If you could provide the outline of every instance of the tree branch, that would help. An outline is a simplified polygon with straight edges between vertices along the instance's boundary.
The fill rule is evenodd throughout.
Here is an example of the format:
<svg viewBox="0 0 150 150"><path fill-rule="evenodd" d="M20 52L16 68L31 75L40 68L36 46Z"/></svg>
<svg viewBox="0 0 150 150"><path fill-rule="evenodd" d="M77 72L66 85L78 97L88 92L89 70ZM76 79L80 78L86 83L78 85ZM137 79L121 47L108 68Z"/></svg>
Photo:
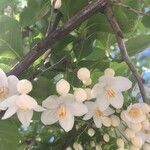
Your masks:
<svg viewBox="0 0 150 150"><path fill-rule="evenodd" d="M74 16L62 27L57 29L51 33L47 35L47 37L38 44L34 46L28 54L7 74L9 75L14 74L12 75L20 76L22 73L24 71L37 59L51 46L57 41L63 37L68 34L81 24L83 22L90 17L100 10L102 7L106 5L107 1L105 0L98 0L94 1L89 4L84 8L80 11Z"/></svg>
<svg viewBox="0 0 150 150"><path fill-rule="evenodd" d="M122 59L124 60L132 72L138 83L139 88L144 102L146 101L146 95L145 90L143 85L142 80L140 75L136 69L136 68L132 62L128 54L125 44L123 35L122 30L121 30L117 21L113 13L110 3L106 3L108 4L104 7L104 13L106 16L111 25L112 28L116 36L117 42L118 42L118 46L119 46Z"/></svg>

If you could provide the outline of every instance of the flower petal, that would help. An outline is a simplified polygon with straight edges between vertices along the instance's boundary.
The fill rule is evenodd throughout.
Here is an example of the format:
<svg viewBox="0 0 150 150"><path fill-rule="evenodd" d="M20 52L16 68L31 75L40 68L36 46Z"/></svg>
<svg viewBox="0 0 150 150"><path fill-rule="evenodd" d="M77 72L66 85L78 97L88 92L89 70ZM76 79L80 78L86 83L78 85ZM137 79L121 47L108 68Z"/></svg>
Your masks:
<svg viewBox="0 0 150 150"><path fill-rule="evenodd" d="M34 108L35 111L40 112L45 111L45 110L42 106L38 105Z"/></svg>
<svg viewBox="0 0 150 150"><path fill-rule="evenodd" d="M19 80L16 76L12 75L8 77L8 84L9 92L9 96L16 95L18 93L17 88L17 84L19 81Z"/></svg>
<svg viewBox="0 0 150 150"><path fill-rule="evenodd" d="M7 89L8 85L7 76L6 75L2 69L0 69L0 87L6 87Z"/></svg>
<svg viewBox="0 0 150 150"><path fill-rule="evenodd" d="M16 103L17 106L23 109L33 109L38 105L35 99L28 95L24 95L26 94L22 95L21 95L17 98Z"/></svg>
<svg viewBox="0 0 150 150"><path fill-rule="evenodd" d="M97 128L101 128L102 126L102 121L100 117L93 116L93 119L95 124Z"/></svg>
<svg viewBox="0 0 150 150"><path fill-rule="evenodd" d="M47 110L43 112L41 116L41 121L44 123L42 124L49 125L56 123L58 121L57 110L55 109L51 109L53 110Z"/></svg>
<svg viewBox="0 0 150 150"><path fill-rule="evenodd" d="M15 96L12 96L6 99L0 103L0 110L6 110L7 108L12 106L15 105L15 102L18 97L18 95L13 95Z"/></svg>
<svg viewBox="0 0 150 150"><path fill-rule="evenodd" d="M116 112L111 108L109 107L104 111L103 112L104 116L108 116Z"/></svg>
<svg viewBox="0 0 150 150"><path fill-rule="evenodd" d="M73 115L76 116L81 116L87 113L88 111L87 106L84 104L79 102L75 102L75 101L70 105L70 109Z"/></svg>
<svg viewBox="0 0 150 150"><path fill-rule="evenodd" d="M58 107L59 104L58 97L57 95L52 95L50 96L45 100L42 102L42 106L46 108L54 109Z"/></svg>
<svg viewBox="0 0 150 150"><path fill-rule="evenodd" d="M91 119L94 114L95 108L95 103L93 102L86 102L85 105L87 106L88 110L88 111L83 118L83 120L87 120Z"/></svg>
<svg viewBox="0 0 150 150"><path fill-rule="evenodd" d="M17 112L17 107L13 106L14 107L9 107L2 118L2 119L6 119L9 118Z"/></svg>
<svg viewBox="0 0 150 150"><path fill-rule="evenodd" d="M102 96L97 98L96 101L100 110L103 111L107 109L110 103L109 102L105 96L105 95Z"/></svg>
<svg viewBox="0 0 150 150"><path fill-rule="evenodd" d="M33 114L33 110L24 111L20 110L19 111L18 109L17 114L19 120L22 124L24 128L27 128L30 124L30 122L32 118Z"/></svg>
<svg viewBox="0 0 150 150"><path fill-rule="evenodd" d="M110 103L114 108L118 109L122 108L124 102L123 98L124 99L122 94L119 92L118 92L115 97L111 98L109 102L110 102Z"/></svg>
<svg viewBox="0 0 150 150"><path fill-rule="evenodd" d="M131 88L132 86L132 82L127 78L119 76L116 77L112 80L110 84L111 84L112 87L116 89L116 90L122 92L120 91L125 91Z"/></svg>
<svg viewBox="0 0 150 150"><path fill-rule="evenodd" d="M73 128L74 122L74 118L73 114L71 114L68 110L66 117L62 119L59 119L59 123L62 128L67 132L71 130Z"/></svg>

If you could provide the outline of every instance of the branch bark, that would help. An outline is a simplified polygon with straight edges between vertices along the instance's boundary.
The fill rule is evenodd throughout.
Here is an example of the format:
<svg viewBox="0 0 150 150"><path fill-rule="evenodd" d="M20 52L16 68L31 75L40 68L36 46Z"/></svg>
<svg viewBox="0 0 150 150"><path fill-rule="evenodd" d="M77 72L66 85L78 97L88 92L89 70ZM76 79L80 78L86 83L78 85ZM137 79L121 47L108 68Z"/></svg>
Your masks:
<svg viewBox="0 0 150 150"><path fill-rule="evenodd" d="M110 3L106 3L108 4L104 7L104 13L106 16L116 36L117 42L120 49L121 56L122 58L126 63L132 72L138 83L139 88L144 102L146 101L146 95L145 90L143 85L142 80L140 75L136 69L136 68L132 62L128 54L124 40L123 34L122 30L121 30L116 18L115 17L113 13L112 8Z"/></svg>
<svg viewBox="0 0 150 150"><path fill-rule="evenodd" d="M106 5L107 1L105 0L98 0L94 1L89 4L84 8L80 11L74 16L62 27L57 29L51 33L47 35L47 37L38 44L34 46L28 54L7 74L10 75L14 75L19 77L22 73L24 71L29 67L31 66L33 62L37 59L51 46L57 41L61 39L63 37L68 34L81 24L83 22L100 10L102 7Z"/></svg>

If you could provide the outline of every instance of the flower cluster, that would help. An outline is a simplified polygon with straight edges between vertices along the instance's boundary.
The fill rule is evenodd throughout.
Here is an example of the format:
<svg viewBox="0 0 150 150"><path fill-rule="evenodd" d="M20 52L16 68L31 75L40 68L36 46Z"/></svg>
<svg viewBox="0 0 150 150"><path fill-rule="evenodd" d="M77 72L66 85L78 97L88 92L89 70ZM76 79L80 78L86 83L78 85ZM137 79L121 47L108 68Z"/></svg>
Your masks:
<svg viewBox="0 0 150 150"><path fill-rule="evenodd" d="M37 101L29 95L32 89L32 83L26 79L20 80L16 76L11 76L7 77L5 73L0 69L0 110L5 110L5 113L2 119L6 119L12 116L16 113L20 122L21 122L24 128L27 128L30 124L33 115L33 111L42 112L41 120L44 125L50 125L58 122L63 129L67 132L73 128L75 120L75 117L79 117L83 116L83 120L86 121L92 119L94 123L97 128L106 127L111 127L115 128L120 127L121 123L125 126L124 133L126 138L132 143L129 149L139 149L146 143L150 143L150 124L149 120L150 106L144 103L138 103L132 104L126 109L128 110L123 110L124 100L123 92L129 90L132 86L132 82L127 78L119 76L115 76L115 71L109 68L104 71L104 75L100 77L97 83L92 87L92 81L90 71L86 68L82 68L77 71L77 76L82 83L83 83L83 87L71 87L69 83L63 79L59 80L56 84L56 90L59 95L51 95L42 102L42 106L38 105ZM124 149L124 141L120 136L117 140L118 149ZM95 133L95 132L92 128L88 130L88 134L92 137ZM116 114L117 110L123 109L120 116ZM104 140L108 142L108 137L109 137L106 133L104 136ZM80 146L79 144L75 144L74 147Z"/></svg>
<svg viewBox="0 0 150 150"><path fill-rule="evenodd" d="M131 140L132 146L131 144L132 149L140 149L146 142L149 143L150 143L150 124L149 120L150 106L144 103L135 103L137 104L132 104L128 107L126 111L125 110L121 113L121 117L124 122L126 123L127 127L124 132L126 137L127 137L130 142Z"/></svg>

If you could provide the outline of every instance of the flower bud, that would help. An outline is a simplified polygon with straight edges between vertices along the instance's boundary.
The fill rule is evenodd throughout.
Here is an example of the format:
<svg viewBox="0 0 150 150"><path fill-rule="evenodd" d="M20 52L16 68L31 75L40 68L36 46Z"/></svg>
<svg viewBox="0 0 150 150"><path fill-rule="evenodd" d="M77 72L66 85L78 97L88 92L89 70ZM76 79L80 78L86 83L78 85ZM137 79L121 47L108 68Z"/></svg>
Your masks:
<svg viewBox="0 0 150 150"><path fill-rule="evenodd" d="M88 80L84 81L82 81L85 86L87 86L91 85L92 81L92 79L90 77Z"/></svg>
<svg viewBox="0 0 150 150"><path fill-rule="evenodd" d="M111 119L107 117L105 117L102 121L103 125L107 127L110 127L111 125Z"/></svg>
<svg viewBox="0 0 150 150"><path fill-rule="evenodd" d="M20 80L17 85L17 89L19 93L24 94L29 94L27 93L31 92L32 88L32 84L29 80L23 79L24 80Z"/></svg>
<svg viewBox="0 0 150 150"><path fill-rule="evenodd" d="M85 81L89 80L90 76L90 71L86 68L80 68L77 73L77 77L82 81Z"/></svg>
<svg viewBox="0 0 150 150"><path fill-rule="evenodd" d="M129 150L140 150L140 148L133 145L131 145Z"/></svg>
<svg viewBox="0 0 150 150"><path fill-rule="evenodd" d="M109 68L108 68L104 71L104 75L108 77L113 77L115 75L115 71L113 69Z"/></svg>
<svg viewBox="0 0 150 150"><path fill-rule="evenodd" d="M105 142L109 142L110 138L108 134L104 134L103 138Z"/></svg>
<svg viewBox="0 0 150 150"><path fill-rule="evenodd" d="M121 148L125 147L124 146L124 141L120 138L118 138L116 142L118 147Z"/></svg>
<svg viewBox="0 0 150 150"><path fill-rule="evenodd" d="M130 127L132 128L130 129L132 129L136 132L140 131L142 127L141 123L135 123L137 124L133 123L132 123Z"/></svg>
<svg viewBox="0 0 150 150"><path fill-rule="evenodd" d="M88 135L92 137L93 135L94 137L95 131L95 130L91 128L89 129L88 130Z"/></svg>
<svg viewBox="0 0 150 150"><path fill-rule="evenodd" d="M56 87L57 94L58 93L61 95L65 95L69 92L70 88L70 85L66 80L62 79L61 80L57 82Z"/></svg>
<svg viewBox="0 0 150 150"><path fill-rule="evenodd" d="M135 136L135 137L131 139L131 141L134 146L141 147L143 143L143 141L141 137L137 136Z"/></svg>
<svg viewBox="0 0 150 150"><path fill-rule="evenodd" d="M135 131L129 128L127 128L124 133L126 134L124 135L128 136L126 137L130 139L131 138L135 137Z"/></svg>
<svg viewBox="0 0 150 150"><path fill-rule="evenodd" d="M51 0L51 4L54 8L55 9L59 9L60 8L62 4L61 0Z"/></svg>
<svg viewBox="0 0 150 150"><path fill-rule="evenodd" d="M86 92L87 96L87 100L89 100L93 98L92 96L92 92L90 91L93 91L89 88L84 89Z"/></svg>
<svg viewBox="0 0 150 150"><path fill-rule="evenodd" d="M96 144L95 149L96 150L102 150L102 148L100 144Z"/></svg>
<svg viewBox="0 0 150 150"><path fill-rule="evenodd" d="M143 150L150 150L150 144L146 143L143 145Z"/></svg>
<svg viewBox="0 0 150 150"><path fill-rule="evenodd" d="M112 126L116 127L120 125L120 118L118 116L112 115L111 118L111 122Z"/></svg>
<svg viewBox="0 0 150 150"><path fill-rule="evenodd" d="M144 120L142 123L142 128L146 130L150 128L150 124L149 120Z"/></svg>
<svg viewBox="0 0 150 150"><path fill-rule="evenodd" d="M75 88L74 94L76 101L81 102L85 101L86 99L87 101L87 94L85 90L81 88L77 88L76 90Z"/></svg>
<svg viewBox="0 0 150 150"><path fill-rule="evenodd" d="M95 147L95 142L94 141L90 141L90 143L91 147Z"/></svg>

